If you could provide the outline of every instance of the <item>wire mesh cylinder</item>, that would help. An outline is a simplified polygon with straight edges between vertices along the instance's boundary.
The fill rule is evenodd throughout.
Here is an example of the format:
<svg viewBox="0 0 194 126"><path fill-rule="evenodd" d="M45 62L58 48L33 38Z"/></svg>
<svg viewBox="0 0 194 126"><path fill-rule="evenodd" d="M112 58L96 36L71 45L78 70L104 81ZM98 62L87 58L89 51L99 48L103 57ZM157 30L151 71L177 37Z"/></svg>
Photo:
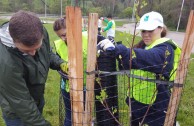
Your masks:
<svg viewBox="0 0 194 126"><path fill-rule="evenodd" d="M117 79L116 75L110 76L97 75L97 77L100 77L100 82L95 81L95 96L102 96L104 94L101 94L102 90L105 90L107 97L101 101L99 99L95 99L96 113L96 122L97 126L115 126L119 124L115 121L118 120L118 111L114 112L114 110L118 110L118 94L117 83ZM116 71L116 60L114 55L115 55L114 51L108 51L106 52L101 52L100 56L97 59L97 69L101 71L107 71L109 72Z"/></svg>

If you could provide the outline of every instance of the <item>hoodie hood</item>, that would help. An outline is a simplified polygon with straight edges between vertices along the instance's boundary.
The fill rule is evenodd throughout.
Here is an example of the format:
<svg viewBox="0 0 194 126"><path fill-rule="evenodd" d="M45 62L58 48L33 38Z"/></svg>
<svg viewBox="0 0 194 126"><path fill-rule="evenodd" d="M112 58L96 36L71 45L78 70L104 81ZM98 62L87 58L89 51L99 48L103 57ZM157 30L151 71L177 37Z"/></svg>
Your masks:
<svg viewBox="0 0 194 126"><path fill-rule="evenodd" d="M15 49L15 46L13 42L13 40L10 35L9 32L9 23L7 23L3 24L0 28L0 42L1 42L5 45L9 47L14 47Z"/></svg>

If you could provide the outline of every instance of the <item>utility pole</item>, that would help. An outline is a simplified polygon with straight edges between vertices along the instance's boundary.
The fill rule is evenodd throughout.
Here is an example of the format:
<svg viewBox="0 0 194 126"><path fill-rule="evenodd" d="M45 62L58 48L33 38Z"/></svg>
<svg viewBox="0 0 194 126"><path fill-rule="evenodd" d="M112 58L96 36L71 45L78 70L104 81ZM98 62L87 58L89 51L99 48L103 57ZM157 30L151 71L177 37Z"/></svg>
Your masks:
<svg viewBox="0 0 194 126"><path fill-rule="evenodd" d="M45 1L45 19L47 15L46 1L46 0Z"/></svg>
<svg viewBox="0 0 194 126"><path fill-rule="evenodd" d="M133 7L132 17L132 21L134 21L135 11L135 6L136 0L134 0Z"/></svg>
<svg viewBox="0 0 194 126"><path fill-rule="evenodd" d="M180 21L182 14L183 7L184 3L184 0L182 2L182 4L180 14L178 22L177 29L176 31L178 32Z"/></svg>
<svg viewBox="0 0 194 126"><path fill-rule="evenodd" d="M62 6L62 0L61 1L61 17L62 19L63 12L62 9L63 11Z"/></svg>

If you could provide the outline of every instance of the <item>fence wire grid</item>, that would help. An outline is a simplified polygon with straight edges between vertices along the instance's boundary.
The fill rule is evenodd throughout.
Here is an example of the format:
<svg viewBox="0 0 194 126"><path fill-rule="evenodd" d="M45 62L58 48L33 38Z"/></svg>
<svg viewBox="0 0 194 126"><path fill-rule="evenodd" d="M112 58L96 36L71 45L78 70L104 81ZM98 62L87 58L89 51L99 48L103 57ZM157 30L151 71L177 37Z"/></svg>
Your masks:
<svg viewBox="0 0 194 126"><path fill-rule="evenodd" d="M65 109L64 100L68 100L72 102L81 102L85 107L86 98L85 96L86 92L94 92L94 99L91 101L86 101L92 103L91 109L92 111L92 120L87 123L83 121L82 124L75 122L72 117L69 121L73 124L88 126L154 126L165 125L170 119L165 122L165 120L169 106L172 107L180 103L177 99L181 97L181 93L175 96L170 100L171 94L174 90L173 86L181 90L183 89L183 84L175 83L180 81L177 79L181 79L185 80L187 73L185 72L183 76L175 77L175 76L171 79L175 81L170 81L164 78L165 75L170 75L170 73L155 74L150 77L150 73L142 72L141 70L154 69L163 64L160 64L143 68L138 72L133 70L117 70L118 63L115 58L113 52L107 52L102 54L97 60L97 66L96 71L88 72L86 74L95 74L95 81L93 90L88 89L84 86L84 90L74 90L70 88L70 92L82 92L83 96L83 101L72 101L72 99L64 97L62 93L60 94L59 115L60 126L64 126L64 121L66 118L66 113ZM188 69L183 63L180 67L186 71ZM87 113L83 112L79 112L81 113L85 119ZM71 117L74 111L70 109ZM177 111L175 112L171 112L168 114L173 114L179 112ZM184 62L189 62L189 59L185 59ZM176 121L177 120L173 120L175 126ZM170 101L176 101L178 102L174 102L170 103Z"/></svg>

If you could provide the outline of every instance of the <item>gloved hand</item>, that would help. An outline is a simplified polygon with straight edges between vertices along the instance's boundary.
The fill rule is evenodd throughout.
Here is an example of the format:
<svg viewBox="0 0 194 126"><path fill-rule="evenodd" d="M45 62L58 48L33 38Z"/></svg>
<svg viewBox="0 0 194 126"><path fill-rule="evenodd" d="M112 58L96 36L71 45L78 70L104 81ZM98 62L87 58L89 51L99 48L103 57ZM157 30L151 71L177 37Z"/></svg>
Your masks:
<svg viewBox="0 0 194 126"><path fill-rule="evenodd" d="M104 18L102 17L99 19L104 20Z"/></svg>
<svg viewBox="0 0 194 126"><path fill-rule="evenodd" d="M60 67L63 72L67 74L68 72L68 63L66 62L64 62L60 64Z"/></svg>
<svg viewBox="0 0 194 126"><path fill-rule="evenodd" d="M97 49L99 50L100 49L105 51L110 50L114 50L115 48L114 44L108 39L105 39L101 41L97 44Z"/></svg>

